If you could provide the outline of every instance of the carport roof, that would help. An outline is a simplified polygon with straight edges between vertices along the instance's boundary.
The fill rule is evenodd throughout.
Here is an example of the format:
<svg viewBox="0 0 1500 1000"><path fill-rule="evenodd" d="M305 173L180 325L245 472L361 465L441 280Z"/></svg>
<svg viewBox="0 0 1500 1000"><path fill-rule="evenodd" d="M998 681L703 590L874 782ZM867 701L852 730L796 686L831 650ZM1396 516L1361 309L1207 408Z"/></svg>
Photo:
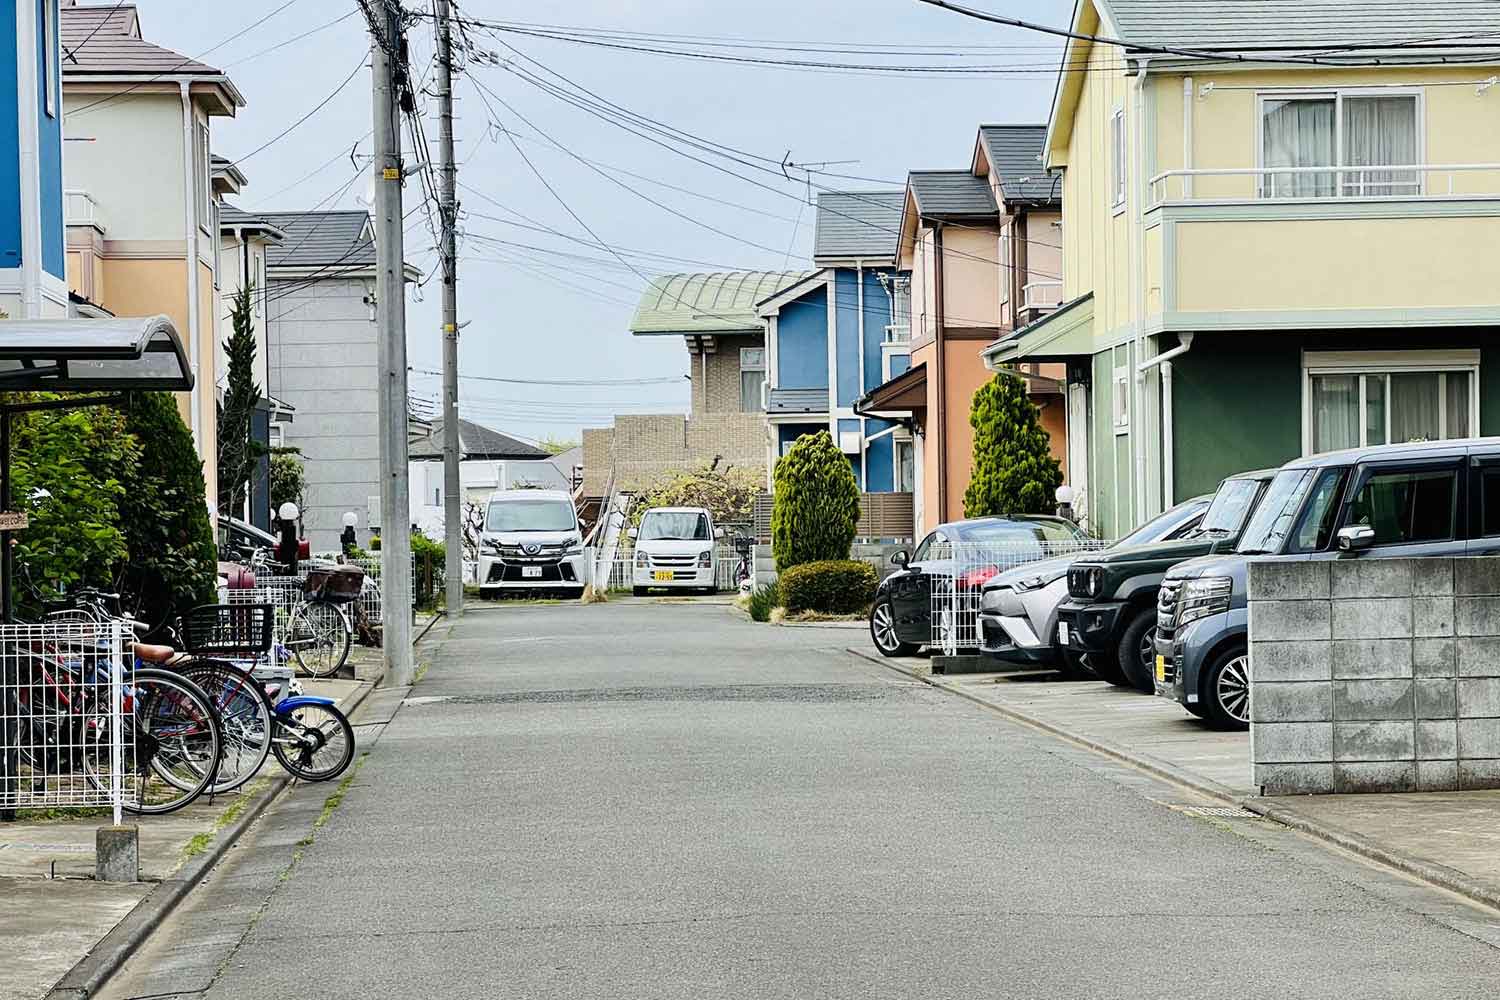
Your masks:
<svg viewBox="0 0 1500 1000"><path fill-rule="evenodd" d="M0 389L8 392L31 391L86 392L100 390L189 390L195 382L180 338L168 316L160 315L147 318L0 320Z"/></svg>

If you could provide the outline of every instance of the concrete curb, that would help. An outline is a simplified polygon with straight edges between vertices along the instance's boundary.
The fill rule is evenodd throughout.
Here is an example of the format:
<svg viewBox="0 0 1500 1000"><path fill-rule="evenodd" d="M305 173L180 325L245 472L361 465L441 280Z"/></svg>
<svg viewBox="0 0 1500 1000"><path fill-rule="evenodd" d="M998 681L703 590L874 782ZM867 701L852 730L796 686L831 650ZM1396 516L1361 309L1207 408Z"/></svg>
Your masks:
<svg viewBox="0 0 1500 1000"><path fill-rule="evenodd" d="M1500 911L1500 892L1457 870L1385 848L1365 837L1306 814L1292 805L1255 796L1243 796L1220 784L1162 760L1087 737L1008 706L1001 706L947 683L852 647L848 652L993 711L998 715L1132 766L1227 804L1238 806L1257 815L1433 885L1456 893L1476 902Z"/></svg>
<svg viewBox="0 0 1500 1000"><path fill-rule="evenodd" d="M95 995L216 865L291 782L289 775L277 778L231 825L223 830L204 854L190 860L171 878L164 880L149 893L45 994L45 1000L82 1000ZM352 715L375 689L374 684L364 683L342 709L347 716Z"/></svg>

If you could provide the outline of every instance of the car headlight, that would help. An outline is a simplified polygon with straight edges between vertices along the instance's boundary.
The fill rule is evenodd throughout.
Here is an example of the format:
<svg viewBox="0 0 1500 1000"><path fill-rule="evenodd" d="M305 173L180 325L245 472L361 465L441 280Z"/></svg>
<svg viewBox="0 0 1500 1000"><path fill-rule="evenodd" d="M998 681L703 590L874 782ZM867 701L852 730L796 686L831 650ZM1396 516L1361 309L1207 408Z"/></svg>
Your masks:
<svg viewBox="0 0 1500 1000"><path fill-rule="evenodd" d="M481 544L481 554L485 556L494 557L498 557L500 554L497 544L487 542Z"/></svg>
<svg viewBox="0 0 1500 1000"><path fill-rule="evenodd" d="M1072 596L1094 599L1101 596L1104 588L1105 573L1103 567L1077 567L1069 573L1069 588Z"/></svg>
<svg viewBox="0 0 1500 1000"><path fill-rule="evenodd" d="M1179 627L1200 619L1228 611L1232 589L1232 580L1226 577L1206 577L1188 581L1179 592L1176 620Z"/></svg>
<svg viewBox="0 0 1500 1000"><path fill-rule="evenodd" d="M584 550L584 546L581 540L577 540L570 543L565 549L563 553L564 557L570 557L582 554Z"/></svg>
<svg viewBox="0 0 1500 1000"><path fill-rule="evenodd" d="M638 550L635 555L635 565L641 568L645 568L649 567L649 557L645 551Z"/></svg>
<svg viewBox="0 0 1500 1000"><path fill-rule="evenodd" d="M1020 592L1027 592L1043 588L1055 582L1063 574L1048 574L1038 573L1026 577L1012 584L1015 589Z"/></svg>
<svg viewBox="0 0 1500 1000"><path fill-rule="evenodd" d="M699 568L711 568L713 564L713 557L712 550L705 550L699 554L698 561Z"/></svg>
<svg viewBox="0 0 1500 1000"><path fill-rule="evenodd" d="M998 613L1001 606L1002 597L1000 588L988 588L983 591L981 596L980 607L982 611L992 613Z"/></svg>

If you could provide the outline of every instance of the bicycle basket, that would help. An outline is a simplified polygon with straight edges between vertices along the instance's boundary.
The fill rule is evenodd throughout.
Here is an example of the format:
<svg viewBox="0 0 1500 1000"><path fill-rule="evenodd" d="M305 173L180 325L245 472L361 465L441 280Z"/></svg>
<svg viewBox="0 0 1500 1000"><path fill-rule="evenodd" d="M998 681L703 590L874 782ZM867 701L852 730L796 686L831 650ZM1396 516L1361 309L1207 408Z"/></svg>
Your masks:
<svg viewBox="0 0 1500 1000"><path fill-rule="evenodd" d="M196 606L181 618L181 632L185 651L197 655L225 655L244 654L257 655L271 650L275 608L270 604L248 604L218 605Z"/></svg>
<svg viewBox="0 0 1500 1000"><path fill-rule="evenodd" d="M363 590L365 575L361 567L345 565L312 569L307 574L304 585L304 592L307 596L324 599L337 603L348 603L359 599Z"/></svg>

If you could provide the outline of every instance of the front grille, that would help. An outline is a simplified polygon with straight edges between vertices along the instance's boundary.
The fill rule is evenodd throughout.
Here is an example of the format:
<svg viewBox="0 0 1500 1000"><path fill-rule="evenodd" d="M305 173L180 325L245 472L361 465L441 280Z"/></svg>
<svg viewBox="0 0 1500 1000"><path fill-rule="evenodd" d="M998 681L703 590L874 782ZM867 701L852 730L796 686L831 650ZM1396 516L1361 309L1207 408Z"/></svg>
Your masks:
<svg viewBox="0 0 1500 1000"><path fill-rule="evenodd" d="M523 569L530 568L519 564L497 563L491 565L487 582L493 583L500 582L531 583L538 584L576 581L571 564L553 563L535 567L540 569L540 576L526 576Z"/></svg>
<svg viewBox="0 0 1500 1000"><path fill-rule="evenodd" d="M1175 631L1177 615L1178 598L1182 582L1169 579L1163 582L1159 590L1157 604L1157 622L1156 627L1158 636L1165 639L1170 639Z"/></svg>
<svg viewBox="0 0 1500 1000"><path fill-rule="evenodd" d="M567 548L567 544L543 544L538 546L536 552L528 552L522 545L502 545L498 547L500 557L508 562L528 563L543 562L555 562L560 559Z"/></svg>
<svg viewBox="0 0 1500 1000"><path fill-rule="evenodd" d="M1068 574L1068 587L1070 596L1081 598L1088 598L1092 596L1088 590L1088 567L1070 567Z"/></svg>
<svg viewBox="0 0 1500 1000"><path fill-rule="evenodd" d="M696 564L698 556L691 555L649 555L651 565L665 568L692 567Z"/></svg>

